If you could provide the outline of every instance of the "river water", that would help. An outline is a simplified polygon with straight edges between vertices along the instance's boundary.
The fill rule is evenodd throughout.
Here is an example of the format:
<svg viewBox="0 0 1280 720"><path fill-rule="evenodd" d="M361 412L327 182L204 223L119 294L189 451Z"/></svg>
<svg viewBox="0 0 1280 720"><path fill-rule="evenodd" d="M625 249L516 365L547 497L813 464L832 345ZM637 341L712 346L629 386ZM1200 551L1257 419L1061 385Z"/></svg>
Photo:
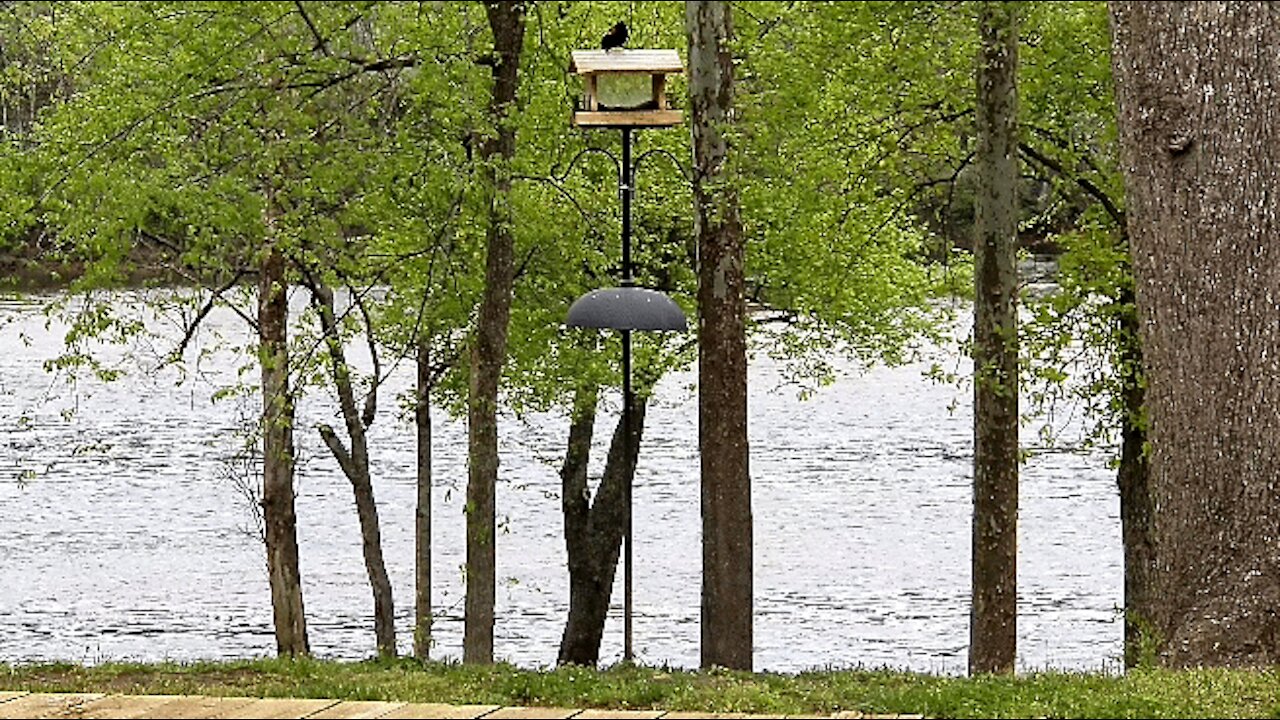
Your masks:
<svg viewBox="0 0 1280 720"><path fill-rule="evenodd" d="M192 348L209 351L193 372L134 373L108 384L82 378L72 385L42 367L60 352L63 325L47 321L40 307L50 297L0 300L0 661L182 660L260 656L274 653L264 555L245 496L232 479L243 415L253 415L257 397L212 402L214 390L234 382L244 359L205 333ZM823 667L891 667L943 673L964 672L968 639L971 449L970 391L924 379L925 363L863 371L843 362L837 381L802 400L777 363L761 353L750 364L750 433L755 529L755 669L790 672ZM1106 454L1059 451L1038 452L1023 466L1019 553L1019 658L1022 669L1114 669L1121 650L1122 559L1117 494ZM681 371L663 379L650 408L635 490L636 638L638 659L646 663L691 668L698 664L700 540L695 373ZM525 667L553 664L568 602L557 471L567 432L567 419L555 413L503 419L501 434L496 655ZM304 593L313 650L322 657L356 659L374 654L371 611L351 490L314 431L315 422L332 421L335 405L316 394L300 403L298 513ZM464 550L465 427L436 410L434 542L437 658L460 657ZM409 422L395 418L389 393L370 442L388 568L395 588L401 647L410 649L413 571L414 449ZM620 584L601 653L607 663L621 657ZM206 325L233 343L246 337L241 320L218 309ZM595 474L618 408L614 396L598 421ZM156 348L171 347L177 331L153 321ZM413 370L405 366L387 383L391 394L408 388ZM134 303L137 294L120 293L116 305Z"/></svg>

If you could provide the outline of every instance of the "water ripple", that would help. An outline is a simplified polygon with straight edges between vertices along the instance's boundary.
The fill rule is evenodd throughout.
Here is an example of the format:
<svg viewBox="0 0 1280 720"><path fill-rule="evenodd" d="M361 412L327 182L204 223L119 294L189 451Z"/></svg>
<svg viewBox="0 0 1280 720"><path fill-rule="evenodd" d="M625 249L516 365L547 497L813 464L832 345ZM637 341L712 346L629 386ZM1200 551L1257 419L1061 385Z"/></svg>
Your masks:
<svg viewBox="0 0 1280 720"><path fill-rule="evenodd" d="M236 383L239 359L215 351L202 362L202 379L175 388L176 375L129 377L111 385L52 383L40 366L58 350L61 327L46 328L37 302L0 299L0 418L0 571L0 660L194 659L260 656L274 652L263 553L245 497L226 478L226 461L237 448L238 405L208 400L218 383ZM791 671L817 667L895 666L935 672L963 672L968 618L971 423L964 392L922 379L923 364L847 375L804 402L782 384L780 369L762 354L751 364L750 434L754 488L757 669ZM1122 572L1116 487L1104 453L1043 453L1025 465L1020 533L1020 642L1024 667L1097 668L1120 653ZM695 667L699 640L700 531L695 376L678 372L660 383L649 417L636 487L636 636L641 660ZM564 416L548 414L502 423L497 655L529 667L553 664L567 606L567 587L556 470L568 426ZM334 410L318 396L299 407L304 474L299 483L298 516L305 595L313 647L323 657L362 658L375 652L352 491L311 430ZM436 409L435 524L436 657L460 655L464 546L465 426ZM387 414L372 429L370 437L387 563L397 595L401 649L410 649L413 564L414 453L411 428ZM602 658L615 662L621 651L620 607L613 608L605 635ZM385 386L388 399L406 390L412 380L407 366ZM209 319L233 340L238 332L235 318L216 314ZM618 402L609 397L597 428L612 428ZM597 438L592 471L598 476L607 432Z"/></svg>

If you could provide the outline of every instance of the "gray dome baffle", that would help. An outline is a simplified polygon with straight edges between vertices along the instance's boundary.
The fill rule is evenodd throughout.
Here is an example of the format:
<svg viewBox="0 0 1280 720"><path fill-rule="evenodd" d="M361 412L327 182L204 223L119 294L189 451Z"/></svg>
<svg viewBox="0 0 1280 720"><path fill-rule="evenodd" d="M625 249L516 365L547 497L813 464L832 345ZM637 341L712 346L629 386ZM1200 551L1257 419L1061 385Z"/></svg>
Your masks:
<svg viewBox="0 0 1280 720"><path fill-rule="evenodd" d="M568 313L567 326L622 330L659 330L682 331L688 329L684 313L672 299L660 291L636 287L615 287L595 290L584 295L574 302Z"/></svg>

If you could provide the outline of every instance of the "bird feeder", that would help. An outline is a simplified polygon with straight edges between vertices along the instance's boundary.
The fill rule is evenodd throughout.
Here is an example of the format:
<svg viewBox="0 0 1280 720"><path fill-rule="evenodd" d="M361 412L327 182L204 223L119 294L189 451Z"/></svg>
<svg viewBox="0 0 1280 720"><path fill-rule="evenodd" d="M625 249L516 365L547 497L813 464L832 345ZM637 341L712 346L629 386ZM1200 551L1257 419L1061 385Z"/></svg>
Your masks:
<svg viewBox="0 0 1280 720"><path fill-rule="evenodd" d="M622 207L622 245L621 286L592 291L579 298L569 309L566 325L571 327L621 330L623 391L623 457L631 457L632 430L631 419L635 402L631 376L632 331L684 331L688 326L683 312L675 302L660 291L634 286L631 257L631 222L635 164L631 156L632 135L640 128L670 127L682 124L682 113L667 106L666 75L684 71L676 50L628 50L623 47L628 35L625 23L620 22L602 39L603 50L574 50L569 71L584 77L584 93L572 116L574 126L621 129L622 153L619 164L619 191ZM632 478L626 474L624 496L626 514L623 535L624 581L624 662L633 661L632 504Z"/></svg>
<svg viewBox="0 0 1280 720"><path fill-rule="evenodd" d="M619 48L610 50L573 50L570 71L584 78L584 87L580 103L573 116L573 124L582 127L667 127L682 124L682 111L670 109L666 92L666 75L683 73L684 69L676 50Z"/></svg>

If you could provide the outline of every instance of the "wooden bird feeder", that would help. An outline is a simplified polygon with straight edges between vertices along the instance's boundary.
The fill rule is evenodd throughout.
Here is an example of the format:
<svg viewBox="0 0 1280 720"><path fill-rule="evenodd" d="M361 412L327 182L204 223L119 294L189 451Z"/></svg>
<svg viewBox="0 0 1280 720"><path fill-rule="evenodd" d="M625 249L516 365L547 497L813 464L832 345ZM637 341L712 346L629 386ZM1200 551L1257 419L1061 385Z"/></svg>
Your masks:
<svg viewBox="0 0 1280 720"><path fill-rule="evenodd" d="M573 50L570 71L584 78L584 89L579 106L573 114L573 124L582 127L667 127L682 124L682 112L669 107L666 91L666 75L684 72L677 50L620 48L611 50Z"/></svg>

